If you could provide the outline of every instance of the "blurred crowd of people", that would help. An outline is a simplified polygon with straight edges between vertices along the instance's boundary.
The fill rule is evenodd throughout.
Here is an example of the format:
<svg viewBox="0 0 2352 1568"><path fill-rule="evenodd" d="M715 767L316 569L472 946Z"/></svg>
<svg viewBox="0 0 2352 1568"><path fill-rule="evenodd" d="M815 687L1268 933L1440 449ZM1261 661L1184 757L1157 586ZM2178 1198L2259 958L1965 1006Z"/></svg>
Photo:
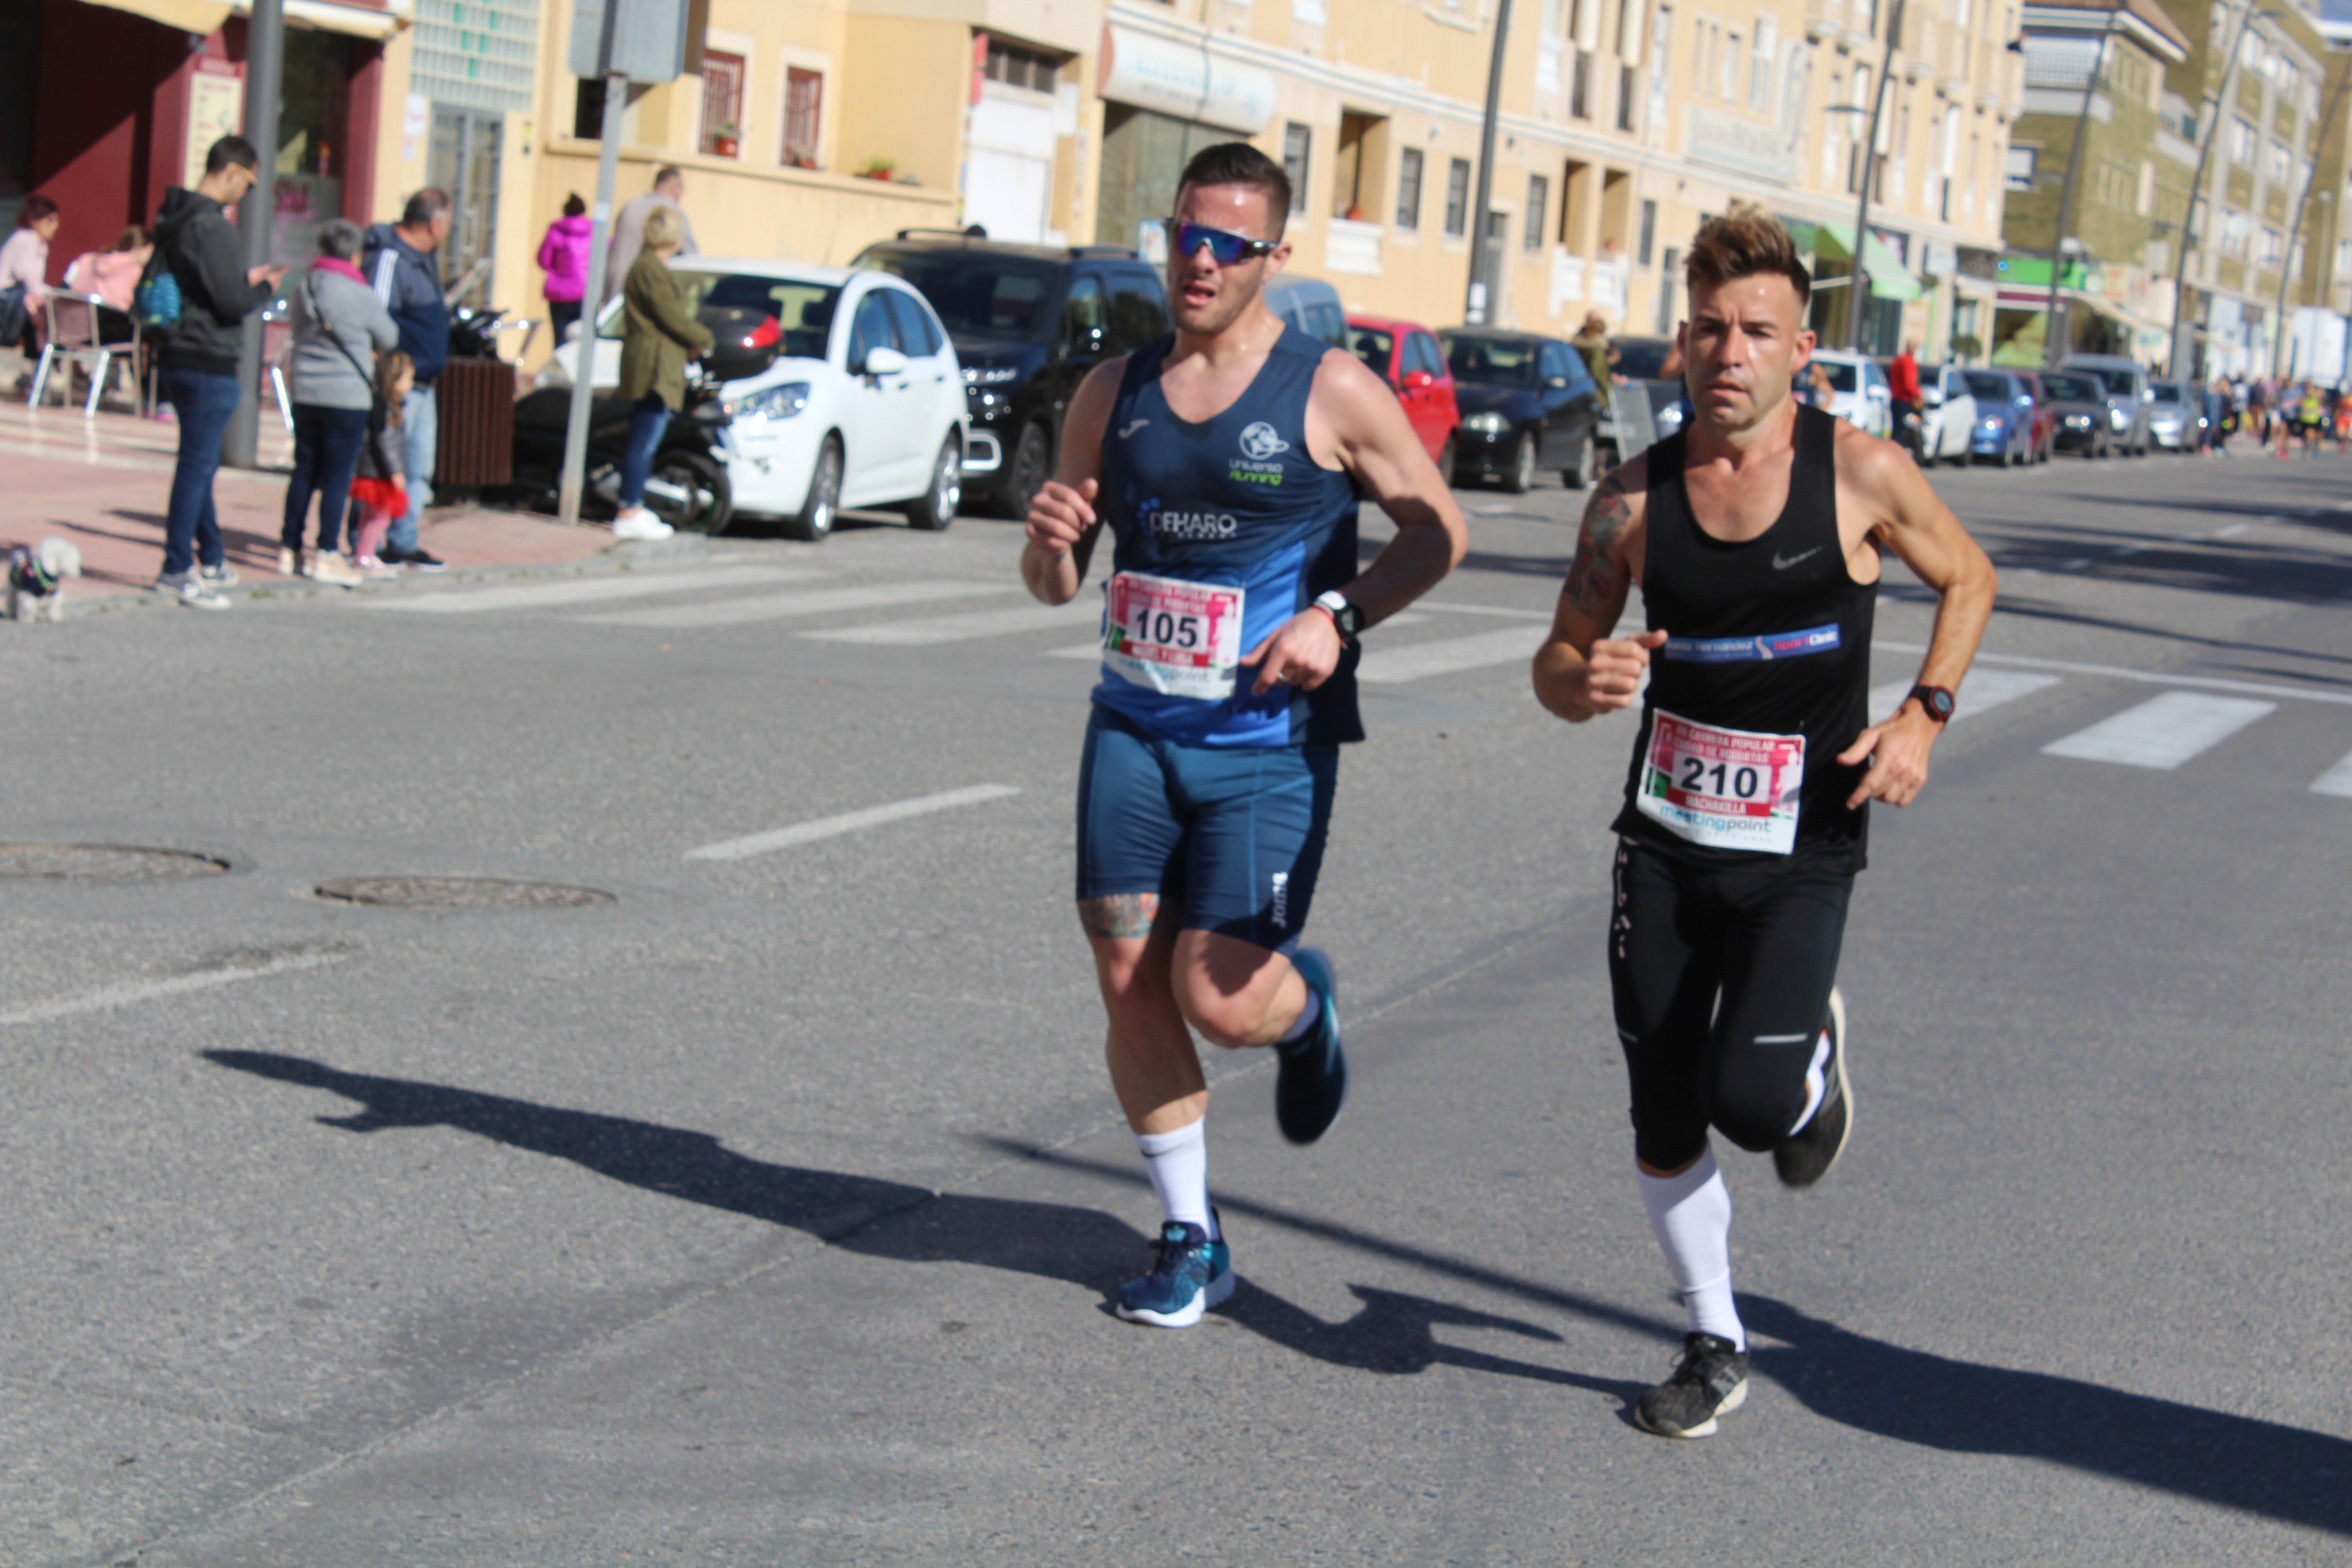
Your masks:
<svg viewBox="0 0 2352 1568"><path fill-rule="evenodd" d="M2339 456L2352 449L2352 387L2322 384L2318 381L2218 376L2204 389L2206 421L2204 450L2227 457L2230 436L2251 435L2259 448L2284 461L2298 447L2305 458L2317 456L2326 442L2333 439Z"/></svg>

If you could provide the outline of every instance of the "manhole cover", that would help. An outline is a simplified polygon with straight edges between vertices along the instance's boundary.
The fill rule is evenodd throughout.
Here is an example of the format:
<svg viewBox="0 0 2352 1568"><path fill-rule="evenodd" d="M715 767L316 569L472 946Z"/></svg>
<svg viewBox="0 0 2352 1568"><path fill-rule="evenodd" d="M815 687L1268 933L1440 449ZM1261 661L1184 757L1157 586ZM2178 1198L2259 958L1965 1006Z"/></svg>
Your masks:
<svg viewBox="0 0 2352 1568"><path fill-rule="evenodd" d="M446 877L373 877L342 879L319 885L317 895L332 900L375 907L434 910L508 909L573 909L606 906L617 901L613 895L592 889L494 879Z"/></svg>
<svg viewBox="0 0 2352 1568"><path fill-rule="evenodd" d="M201 854L141 847L98 845L0 845L0 877L114 882L151 879L180 879L220 874L229 869L228 862Z"/></svg>

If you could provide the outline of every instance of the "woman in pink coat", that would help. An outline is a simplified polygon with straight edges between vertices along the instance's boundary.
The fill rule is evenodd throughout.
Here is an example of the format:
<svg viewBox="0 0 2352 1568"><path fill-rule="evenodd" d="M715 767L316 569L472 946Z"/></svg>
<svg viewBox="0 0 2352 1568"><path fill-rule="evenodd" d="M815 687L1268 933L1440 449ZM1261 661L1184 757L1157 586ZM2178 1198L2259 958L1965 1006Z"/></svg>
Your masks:
<svg viewBox="0 0 2352 1568"><path fill-rule="evenodd" d="M576 193L568 197L562 216L550 226L538 253L538 263L548 275L544 290L555 345L562 345L572 324L579 320L586 287L593 226L583 199Z"/></svg>

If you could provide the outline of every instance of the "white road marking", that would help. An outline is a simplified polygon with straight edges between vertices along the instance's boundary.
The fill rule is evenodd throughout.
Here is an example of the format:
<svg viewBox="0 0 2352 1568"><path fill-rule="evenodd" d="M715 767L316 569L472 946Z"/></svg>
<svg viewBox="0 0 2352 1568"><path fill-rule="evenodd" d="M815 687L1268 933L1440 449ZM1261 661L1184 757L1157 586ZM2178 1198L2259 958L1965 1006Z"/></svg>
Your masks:
<svg viewBox="0 0 2352 1568"><path fill-rule="evenodd" d="M1091 641L1049 650L1046 657L1068 659L1099 659L1103 650L1102 642L1097 639Z"/></svg>
<svg viewBox="0 0 2352 1568"><path fill-rule="evenodd" d="M2238 537L2248 531L2252 526L2251 522L2238 521L2212 531L2206 537L2216 539L2230 539Z"/></svg>
<svg viewBox="0 0 2352 1568"><path fill-rule="evenodd" d="M1425 610L1543 621L1548 624L1555 617L1551 610L1534 610L1423 600L1419 606Z"/></svg>
<svg viewBox="0 0 2352 1568"><path fill-rule="evenodd" d="M2333 765L2310 785L2311 793L2340 797L2352 798L2352 754L2348 754Z"/></svg>
<svg viewBox="0 0 2352 1568"><path fill-rule="evenodd" d="M718 626L956 598L985 596L1010 592L1013 585L956 580L929 580L855 587L793 591L601 616L575 617L583 622L666 629Z"/></svg>
<svg viewBox="0 0 2352 1568"><path fill-rule="evenodd" d="M733 860L745 858L910 817L1005 797L1021 793L1015 785L981 784L816 819L782 828L697 847L685 853L688 860Z"/></svg>
<svg viewBox="0 0 2352 1568"><path fill-rule="evenodd" d="M910 616L864 625L800 633L801 637L812 639L891 646L922 646L1047 629L1067 630L1089 621L1098 621L1100 611L1098 605L1047 607L1034 605L939 616Z"/></svg>
<svg viewBox="0 0 2352 1568"><path fill-rule="evenodd" d="M1370 684L1396 684L1504 663L1529 661L1548 635L1548 627L1528 626L1509 627L1467 637L1419 643L1398 648L1369 648L1359 668L1358 680Z"/></svg>
<svg viewBox="0 0 2352 1568"><path fill-rule="evenodd" d="M1972 670L1963 686L1952 722L1957 722L2060 683L2057 677L1993 669ZM1869 693L1870 723L1876 724L1890 719L1910 692L1915 682L1901 679L1874 686Z"/></svg>
<svg viewBox="0 0 2352 1568"><path fill-rule="evenodd" d="M458 614L548 607L688 592L698 589L772 584L823 577L821 571L759 565L742 565L706 570L620 575L525 584L466 591L439 591L410 596L364 596L358 601L362 608L433 614Z"/></svg>
<svg viewBox="0 0 2352 1568"><path fill-rule="evenodd" d="M2275 703L2178 691L2166 693L2041 748L2045 754L2160 770L2175 769L2277 709Z"/></svg>
<svg viewBox="0 0 2352 1568"><path fill-rule="evenodd" d="M2253 696L2352 706L2352 694L2319 691L2303 688L2137 670L2126 668L2023 656L1979 653L1974 661L1976 666L1999 665L2104 677L2150 684L2234 692ZM1925 654L1925 646L1876 639L1873 648L1895 653Z"/></svg>
<svg viewBox="0 0 2352 1568"><path fill-rule="evenodd" d="M114 1009L154 999L210 989L280 973L320 967L348 956L341 952L309 952L283 955L257 964L226 966L151 982L128 983L70 997L0 1013L0 1026L38 1022Z"/></svg>

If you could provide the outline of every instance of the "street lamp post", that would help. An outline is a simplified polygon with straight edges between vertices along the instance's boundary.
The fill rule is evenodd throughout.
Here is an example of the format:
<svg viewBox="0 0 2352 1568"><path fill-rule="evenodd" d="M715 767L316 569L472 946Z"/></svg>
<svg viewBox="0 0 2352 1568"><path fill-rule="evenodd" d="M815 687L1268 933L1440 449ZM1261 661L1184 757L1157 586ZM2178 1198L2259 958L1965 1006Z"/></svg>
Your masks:
<svg viewBox="0 0 2352 1568"><path fill-rule="evenodd" d="M2175 260L2173 300L2174 324L2167 371L2176 379L2183 376L2189 343L2194 330L2188 319L2185 296L2186 260L2195 234L2194 223L2199 201L2204 196L2206 176L2213 147L2219 140L2220 119L2232 101L2237 63L2244 37L2256 13L2255 0L2248 0L2238 20L2225 60L2222 82L2215 101L2214 122L2199 140L2199 159L2183 217Z"/></svg>
<svg viewBox="0 0 2352 1568"><path fill-rule="evenodd" d="M1846 348L1858 353L1862 345L1863 321L1868 278L1864 258L1867 243L1870 197L1877 154L1878 132L1904 19L1906 0L1895 0L1863 150L1857 216L1848 285Z"/></svg>
<svg viewBox="0 0 2352 1568"><path fill-rule="evenodd" d="M583 312L574 339L573 375L567 412L565 447L559 483L559 520L567 524L578 524L582 510L596 360L597 334L606 283L607 248L622 121L626 107L627 74L615 64L615 47L622 0L604 0L599 28L597 65L604 93L596 194L593 211L588 275Z"/></svg>
<svg viewBox="0 0 2352 1568"><path fill-rule="evenodd" d="M2305 210L2315 178L2315 167L2306 166L2286 241L2286 253L2281 259L2281 279L2274 315L2278 326L2273 334L2272 374L2274 379L2279 375L2279 349L2288 336L2286 322L2286 301L2294 272L2293 262ZM2352 69L2341 71L2312 143L2314 149L2324 146L2347 84L2352 84Z"/></svg>
<svg viewBox="0 0 2352 1568"><path fill-rule="evenodd" d="M2083 160L2093 99L2103 76L2108 45L2124 13L2124 0L2113 0L2107 22L2101 33L2086 79L2062 188L2051 253L2051 268L2045 319L2044 367L2056 365L2063 353L2061 345L2069 333L2061 292L2065 240L2080 165Z"/></svg>
<svg viewBox="0 0 2352 1568"><path fill-rule="evenodd" d="M256 179L240 205L238 224L244 262L247 268L268 265L273 248L275 194L284 35L282 0L255 0L247 33L247 92L243 132L258 153ZM225 434L223 457L228 467L257 468L265 324L257 310L247 314L241 322L237 377L240 402Z"/></svg>
<svg viewBox="0 0 2352 1568"><path fill-rule="evenodd" d="M1494 259L1489 215L1499 114L1499 102L1507 60L1507 30L1512 0L1498 0L1486 88L1472 221L1472 242L1465 320L1474 324L1486 322L1493 292L1490 270Z"/></svg>

